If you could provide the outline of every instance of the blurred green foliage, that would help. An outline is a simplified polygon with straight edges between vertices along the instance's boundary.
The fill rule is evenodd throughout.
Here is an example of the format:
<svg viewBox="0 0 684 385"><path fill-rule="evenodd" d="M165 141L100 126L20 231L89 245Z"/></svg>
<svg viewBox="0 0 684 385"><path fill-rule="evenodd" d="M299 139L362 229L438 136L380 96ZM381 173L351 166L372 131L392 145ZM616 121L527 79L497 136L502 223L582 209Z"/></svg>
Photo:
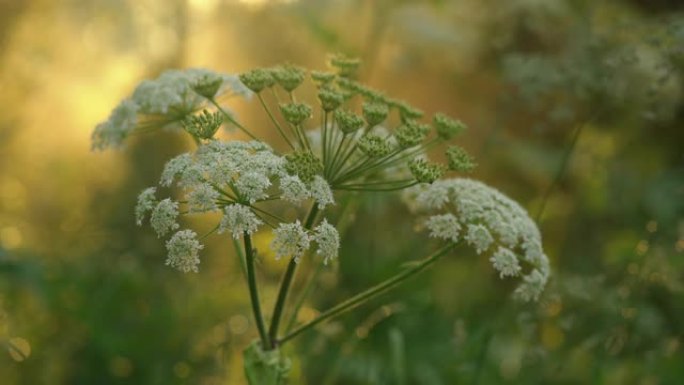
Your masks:
<svg viewBox="0 0 684 385"><path fill-rule="evenodd" d="M148 229L135 228L132 211L137 193L156 180L165 161L190 145L171 133L140 137L121 154L89 154L88 132L139 81L169 67L205 66L231 72L287 61L318 68L326 52L342 51L362 57L364 80L429 112L445 111L469 124L465 147L477 156L478 168L473 176L496 186L538 214L555 278L539 304L523 305L510 302L508 283L498 280L487 263L463 251L399 289L302 337L290 350L297 354L293 384L479 384L518 383L677 384L684 381L684 142L683 123L684 8L676 1L517 0L513 1L311 1L47 1L0 2L0 157L0 339L23 338L30 343L31 355L21 363L0 354L0 376L2 384L243 384L239 353L255 335L240 271L227 238L210 239L199 275L183 276L163 266L163 246ZM416 235L400 202L364 194L356 204L357 216L346 228L339 265L322 271L302 315L308 317L396 272L404 261L425 255L432 245ZM259 279L267 285L263 300L270 305L284 265L263 259ZM264 124L248 105L234 106L241 119Z"/></svg>

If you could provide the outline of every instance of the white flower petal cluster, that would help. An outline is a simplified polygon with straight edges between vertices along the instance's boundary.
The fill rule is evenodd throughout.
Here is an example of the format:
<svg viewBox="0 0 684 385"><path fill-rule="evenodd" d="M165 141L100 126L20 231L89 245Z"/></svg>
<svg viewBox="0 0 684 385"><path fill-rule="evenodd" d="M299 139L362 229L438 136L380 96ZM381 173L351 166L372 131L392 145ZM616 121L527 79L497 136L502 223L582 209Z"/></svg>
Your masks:
<svg viewBox="0 0 684 385"><path fill-rule="evenodd" d="M214 187L207 183L200 183L191 191L187 195L189 210L190 213L198 213L215 211L218 207L216 202L220 195L218 191Z"/></svg>
<svg viewBox="0 0 684 385"><path fill-rule="evenodd" d="M295 175L284 175L280 180L280 188L282 192L282 198L287 201L296 204L298 204L307 199L310 198L311 194L308 188L305 183L301 181L299 177Z"/></svg>
<svg viewBox="0 0 684 385"><path fill-rule="evenodd" d="M166 246L168 254L165 264L175 268L185 273L190 272L197 272L200 261L198 253L203 247L197 239L197 234L191 230L181 230L176 233L167 241Z"/></svg>
<svg viewBox="0 0 684 385"><path fill-rule="evenodd" d="M237 239L244 233L252 234L258 230L259 226L263 224L263 222L252 211L249 207L239 204L231 204L225 208L224 215L219 225L218 233L222 233L226 231L230 231L234 239Z"/></svg>
<svg viewBox="0 0 684 385"><path fill-rule="evenodd" d="M340 237L336 228L328 223L325 218L314 230L313 239L318 245L317 253L323 257L324 264L327 264L329 260L337 258L340 245Z"/></svg>
<svg viewBox="0 0 684 385"><path fill-rule="evenodd" d="M535 223L521 206L497 190L477 181L465 178L454 178L437 181L429 185L425 184L406 190L403 197L405 202L412 211L420 215L426 215L425 225L430 231L430 236L454 242L462 240L474 247L478 254L492 251L490 261L501 277L522 275L522 282L514 293L516 297L526 301L538 299L550 275L550 268L548 258L543 252L541 235ZM498 247L493 251L493 245Z"/></svg>
<svg viewBox="0 0 684 385"><path fill-rule="evenodd" d="M237 76L233 75L215 73L209 70L192 68L184 70L171 70L163 72L158 78L151 80L144 80L134 91L131 97L124 100L113 110L107 120L98 124L93 132L91 140L93 150L103 150L109 147L120 147L127 136L137 127L140 116L153 115L158 119L169 122L178 121L186 115L199 109L207 101L193 90L193 86L208 77L222 80L217 94L230 94L250 97L251 93L239 80Z"/></svg>
<svg viewBox="0 0 684 385"><path fill-rule="evenodd" d="M146 213L151 211L155 208L157 203L155 195L156 191L156 187L149 187L141 192L138 197L137 204L135 208L135 212L136 222L138 226L141 226L144 220Z"/></svg>
<svg viewBox="0 0 684 385"><path fill-rule="evenodd" d="M213 140L201 146L193 153L182 154L168 161L161 176L160 185L170 187L176 180L178 185L185 188L191 212L213 211L218 205L218 200L228 198L228 194L232 194L234 198L251 204L269 197L268 190L271 186L274 179L286 174L283 169L284 159L272 152L271 148L260 142L224 141Z"/></svg>
<svg viewBox="0 0 684 385"><path fill-rule="evenodd" d="M169 70L162 73L158 78L151 80L145 80L133 91L132 100L140 106L140 112L146 114L159 114L164 115L175 111L195 111L203 101L203 97L193 91L192 87L207 76L221 78L223 82L217 94L229 93L244 96L248 96L252 93L242 85L236 75L218 74L212 71L205 69L192 68L184 70Z"/></svg>
<svg viewBox="0 0 684 385"><path fill-rule="evenodd" d="M335 203L333 193L331 188L327 181L323 177L316 175L310 185L310 194L313 199L317 202L319 209L323 210L327 205L332 205Z"/></svg>
<svg viewBox="0 0 684 385"><path fill-rule="evenodd" d="M430 231L430 235L431 237L449 240L453 242L458 242L460 234L461 226L456 217L450 213L439 215L433 215L426 220L425 225Z"/></svg>
<svg viewBox="0 0 684 385"><path fill-rule="evenodd" d="M178 207L178 203L173 201L169 198L166 198L158 203L151 215L150 222L151 226L155 231L159 237L164 236L172 230L176 230L179 226L176 221L179 214Z"/></svg>
<svg viewBox="0 0 684 385"><path fill-rule="evenodd" d="M139 107L133 100L127 99L121 102L111 113L107 120L98 124L93 131L91 138L91 146L93 150L103 150L109 147L117 148L121 146L124 140L135 128L138 122L138 113Z"/></svg>
<svg viewBox="0 0 684 385"><path fill-rule="evenodd" d="M300 259L309 248L311 239L306 230L302 226L298 219L295 223L282 223L273 231L274 237L271 243L271 249L276 253L276 259L291 256L298 263Z"/></svg>

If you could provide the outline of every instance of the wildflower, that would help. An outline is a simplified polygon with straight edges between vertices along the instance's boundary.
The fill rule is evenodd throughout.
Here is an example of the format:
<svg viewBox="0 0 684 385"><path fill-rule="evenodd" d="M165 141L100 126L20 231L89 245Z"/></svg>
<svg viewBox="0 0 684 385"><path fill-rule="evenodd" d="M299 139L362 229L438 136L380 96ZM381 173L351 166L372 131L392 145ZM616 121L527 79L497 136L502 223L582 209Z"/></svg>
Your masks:
<svg viewBox="0 0 684 385"><path fill-rule="evenodd" d="M322 109L326 112L332 111L336 109L341 105L344 100L344 95L337 91L329 87L322 87L318 93L318 97L321 104Z"/></svg>
<svg viewBox="0 0 684 385"><path fill-rule="evenodd" d="M204 109L201 115L191 115L182 120L182 124L185 130L192 135L198 138L205 139L211 139L224 121L220 112L211 113Z"/></svg>
<svg viewBox="0 0 684 385"><path fill-rule="evenodd" d="M288 173L299 176L300 179L305 182L309 182L313 180L314 176L321 172L323 167L320 161L313 153L306 151L298 151L285 155L286 160L285 169Z"/></svg>
<svg viewBox="0 0 684 385"><path fill-rule="evenodd" d="M490 259L490 261L495 269L499 272L500 278L507 276L517 276L520 272L521 268L518 260L515 254L509 249L500 246Z"/></svg>
<svg viewBox="0 0 684 385"><path fill-rule="evenodd" d="M448 148L446 153L448 164L449 170L461 172L469 172L474 169L476 165L473 159L463 148L456 146L452 146Z"/></svg>
<svg viewBox="0 0 684 385"><path fill-rule="evenodd" d="M392 150L390 143L385 139L376 134L367 134L359 139L358 144L359 149L366 155L371 158L380 158L386 156L390 154Z"/></svg>
<svg viewBox="0 0 684 385"><path fill-rule="evenodd" d="M334 117L335 121L338 127L342 132L346 134L350 134L358 130L363 126L363 122L362 118L348 110L340 109L334 112Z"/></svg>
<svg viewBox="0 0 684 385"><path fill-rule="evenodd" d="M543 251L540 231L525 210L515 202L498 191L480 182L464 178L456 178L438 181L430 185L418 185L404 192L404 200L415 213L430 213L426 223L433 237L437 237L446 231L446 225L438 229L437 224L445 223L442 216L451 214L465 230L464 240L474 248L478 254L484 253L493 246L497 246L494 252L490 255L489 260L502 277L523 275L523 282L514 293L515 298L526 300L536 300L543 289L550 274L549 260Z"/></svg>
<svg viewBox="0 0 684 385"><path fill-rule="evenodd" d="M394 137L396 138L400 148L405 149L419 145L426 137L429 132L429 126L408 121L398 127L394 133Z"/></svg>
<svg viewBox="0 0 684 385"><path fill-rule="evenodd" d="M452 241L453 242L458 242L460 233L461 226L459 223L457 218L451 213L447 213L447 214L431 216L426 222L426 226L430 231L430 237L439 238Z"/></svg>
<svg viewBox="0 0 684 385"><path fill-rule="evenodd" d="M434 163L430 163L423 158L414 158L409 164L409 169L416 180L421 183L432 183L443 175L444 169L442 165Z"/></svg>
<svg viewBox="0 0 684 385"><path fill-rule="evenodd" d="M281 259L279 258L290 256L298 263L303 254L309 249L311 239L298 220L293 223L281 223L274 231L274 238L271 244L272 249L276 255L276 259Z"/></svg>
<svg viewBox="0 0 684 385"><path fill-rule="evenodd" d="M218 191L214 187L207 183L200 183L189 193L187 194L189 210L192 213L213 211L217 209L216 201L220 195Z"/></svg>
<svg viewBox="0 0 684 385"><path fill-rule="evenodd" d="M252 211L249 207L239 204L231 204L224 208L224 215L219 225L218 233L222 233L226 231L231 231L233 238L238 239L243 233L252 234L257 231L259 226L263 224L263 223Z"/></svg>
<svg viewBox="0 0 684 385"><path fill-rule="evenodd" d="M543 273L536 269L529 274L523 277L523 283L516 288L514 292L515 297L524 301L537 301L547 281L548 274Z"/></svg>
<svg viewBox="0 0 684 385"><path fill-rule="evenodd" d="M463 131L466 127L462 122L453 119L443 114L439 113L434 115L433 120L433 124L439 137L445 140L449 140Z"/></svg>
<svg viewBox="0 0 684 385"><path fill-rule="evenodd" d="M166 198L158 203L151 215L150 222L151 226L160 238L169 232L178 228L180 226L175 222L179 214L178 209L178 203L173 201L169 198Z"/></svg>
<svg viewBox="0 0 684 385"><path fill-rule="evenodd" d="M263 89L271 87L275 82L272 70L268 69L261 68L257 68L245 73L239 75L240 80L247 88L256 93L260 93Z"/></svg>
<svg viewBox="0 0 684 385"><path fill-rule="evenodd" d="M273 76L274 76L278 84L284 89L289 92L297 88L303 81L305 77L305 71L301 68L296 66L290 65L285 65L275 69L273 72Z"/></svg>
<svg viewBox="0 0 684 385"><path fill-rule="evenodd" d="M351 58L346 56L342 54L335 54L330 57L329 62L330 66L337 69L339 75L345 77L352 77L360 65L361 61L357 58Z"/></svg>
<svg viewBox="0 0 684 385"><path fill-rule="evenodd" d="M326 85L330 83L335 79L336 75L333 73L321 71L311 71L311 78L320 86Z"/></svg>
<svg viewBox="0 0 684 385"><path fill-rule="evenodd" d="M223 82L222 77L217 74L211 73L206 73L201 75L193 82L191 86L194 91L198 94L208 99L214 98L218 92Z"/></svg>
<svg viewBox="0 0 684 385"><path fill-rule="evenodd" d="M240 176L235 184L242 198L246 199L250 204L268 197L268 195L265 190L271 185L269 178L263 173L258 171L244 173Z"/></svg>
<svg viewBox="0 0 684 385"><path fill-rule="evenodd" d="M370 127L375 126L383 122L387 117L389 113L389 110L386 104L377 102L365 102L362 107L363 115L367 123Z"/></svg>
<svg viewBox="0 0 684 385"><path fill-rule="evenodd" d="M311 117L313 111L311 107L304 103L289 103L285 104L281 104L280 107L281 112L286 121L294 125L298 125L307 119Z"/></svg>
<svg viewBox="0 0 684 385"><path fill-rule="evenodd" d="M466 241L475 248L476 252L480 254L487 250L493 242L494 240L491 234L487 228L482 225L476 224L470 224L467 229L467 233L465 237Z"/></svg>
<svg viewBox="0 0 684 385"><path fill-rule="evenodd" d="M401 118L403 122L415 120L422 118L424 114L424 112L418 109L403 101L397 101L395 100L390 103L399 110Z"/></svg>
<svg viewBox="0 0 684 385"><path fill-rule="evenodd" d="M127 136L135 129L138 120L137 117L139 106L128 98L119 104L111 113L108 120L97 125L92 135L92 150L103 150L109 147L119 148Z"/></svg>
<svg viewBox="0 0 684 385"><path fill-rule="evenodd" d="M311 194L307 187L301 180L298 176L285 175L280 180L280 188L282 192L282 198L292 203L298 203L309 198Z"/></svg>
<svg viewBox="0 0 684 385"><path fill-rule="evenodd" d="M136 222L138 226L141 226L145 216L147 212L152 211L156 205L156 197L155 199L156 187L149 187L141 192L138 197L137 206L136 204L135 210Z"/></svg>
<svg viewBox="0 0 684 385"><path fill-rule="evenodd" d="M312 198L317 202L318 206L321 210L325 208L325 206L334 204L334 198L332 190L330 186L326 180L320 175L315 176L310 185L310 193Z"/></svg>
<svg viewBox="0 0 684 385"><path fill-rule="evenodd" d="M198 266L200 262L198 254L203 247L197 239L197 234L191 230L182 230L174 234L171 239L166 242L166 246L168 254L165 264L186 273L191 272L198 272Z"/></svg>
<svg viewBox="0 0 684 385"><path fill-rule="evenodd" d="M183 174L192 164L193 160L191 154L185 153L180 155L173 158L167 162L161 175L160 182L160 186L170 187L176 177Z"/></svg>
<svg viewBox="0 0 684 385"><path fill-rule="evenodd" d="M324 258L324 264L327 264L329 260L337 258L340 245L340 239L339 234L335 227L329 224L325 218L314 230L313 240L318 244L317 253Z"/></svg>

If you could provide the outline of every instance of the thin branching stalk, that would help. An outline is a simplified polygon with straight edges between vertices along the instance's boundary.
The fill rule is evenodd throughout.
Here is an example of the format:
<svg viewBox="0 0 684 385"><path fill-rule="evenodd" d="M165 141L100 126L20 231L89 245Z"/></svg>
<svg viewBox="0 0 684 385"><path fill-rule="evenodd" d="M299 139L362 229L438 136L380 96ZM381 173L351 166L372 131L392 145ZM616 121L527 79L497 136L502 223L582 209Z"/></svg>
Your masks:
<svg viewBox="0 0 684 385"><path fill-rule="evenodd" d="M280 345L294 338L300 334L312 328L318 324L328 320L354 308L368 301L401 283L430 266L454 247L452 244L442 248L424 259L416 263L411 267L396 275L354 296L344 301L324 312L313 320L299 327L275 342Z"/></svg>

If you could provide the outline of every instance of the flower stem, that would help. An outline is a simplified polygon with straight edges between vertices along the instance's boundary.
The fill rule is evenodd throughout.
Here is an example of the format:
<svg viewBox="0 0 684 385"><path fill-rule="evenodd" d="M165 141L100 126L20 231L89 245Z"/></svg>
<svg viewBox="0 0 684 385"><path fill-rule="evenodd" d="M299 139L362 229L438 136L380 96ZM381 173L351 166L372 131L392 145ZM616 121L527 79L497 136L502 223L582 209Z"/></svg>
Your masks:
<svg viewBox="0 0 684 385"><path fill-rule="evenodd" d="M251 132L233 118L233 116L226 111L217 103L215 99L211 98L212 99L208 99L212 105L214 105L229 121L231 123L237 127L251 138L254 140L258 140Z"/></svg>
<svg viewBox="0 0 684 385"><path fill-rule="evenodd" d="M316 318L294 330L277 341L278 344L282 344L290 340L318 324L354 308L401 283L416 274L420 272L435 262L442 256L446 254L454 245L449 245L439 250L400 273L360 293L344 301L324 312Z"/></svg>
<svg viewBox="0 0 684 385"><path fill-rule="evenodd" d="M276 340L279 326L283 311L292 282L298 265L294 258L292 258L288 265L282 280L275 305L269 330L269 338L271 342L270 349L273 349L277 347ZM318 213L318 205L314 202L305 221L304 228L308 230L313 226L316 217Z"/></svg>
<svg viewBox="0 0 684 385"><path fill-rule="evenodd" d="M251 303L257 327L263 347L271 346L266 333L265 325L260 305L254 262L255 257L250 234L245 231L243 235L244 242L246 269L247 267L247 277Z"/></svg>

